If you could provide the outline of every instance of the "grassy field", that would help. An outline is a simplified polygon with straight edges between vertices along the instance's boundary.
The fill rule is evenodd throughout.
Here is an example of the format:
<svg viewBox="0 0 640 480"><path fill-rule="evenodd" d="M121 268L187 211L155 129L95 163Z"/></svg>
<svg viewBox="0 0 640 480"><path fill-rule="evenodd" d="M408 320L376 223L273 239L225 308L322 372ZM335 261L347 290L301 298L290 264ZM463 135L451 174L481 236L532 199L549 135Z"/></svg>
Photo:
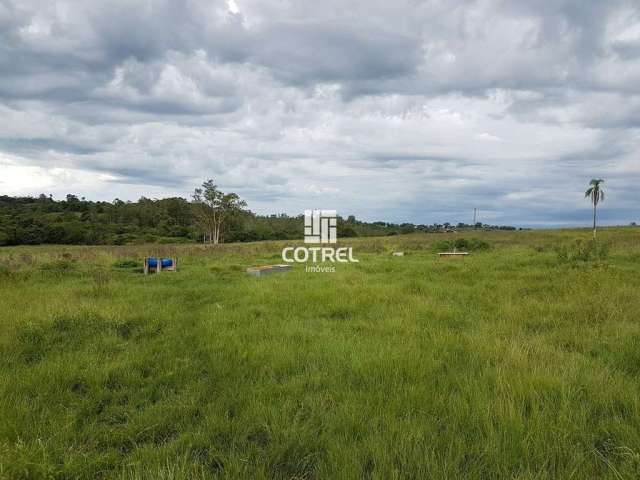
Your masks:
<svg viewBox="0 0 640 480"><path fill-rule="evenodd" d="M247 266L280 262L281 242L221 246L39 247L0 249L0 478L120 478L124 479L251 478L312 478L631 479L640 477L640 228L602 229L599 237L610 253L582 260L572 245L575 239L589 237L589 231L478 232L471 235L414 235L349 241L360 264L337 265L335 273L305 273L303 265L286 274L254 279L243 272ZM443 260L434 255L434 243L455 236L478 237L492 245L461 260ZM146 253L179 257L179 272L145 276L138 270ZM395 249L405 250L406 257L390 256ZM566 256L555 250L567 245Z"/></svg>

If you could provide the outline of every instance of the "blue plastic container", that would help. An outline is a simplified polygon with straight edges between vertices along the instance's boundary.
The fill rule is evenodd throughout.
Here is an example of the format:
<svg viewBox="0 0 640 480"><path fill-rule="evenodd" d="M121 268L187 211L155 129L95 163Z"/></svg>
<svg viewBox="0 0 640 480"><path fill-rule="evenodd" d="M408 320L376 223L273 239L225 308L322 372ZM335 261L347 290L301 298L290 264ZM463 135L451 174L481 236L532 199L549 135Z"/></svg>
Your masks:
<svg viewBox="0 0 640 480"><path fill-rule="evenodd" d="M173 267L173 260L169 258L163 258L161 259L160 260L161 264L161 268ZM158 263L158 259L153 257L148 259L148 264L149 268L157 268Z"/></svg>

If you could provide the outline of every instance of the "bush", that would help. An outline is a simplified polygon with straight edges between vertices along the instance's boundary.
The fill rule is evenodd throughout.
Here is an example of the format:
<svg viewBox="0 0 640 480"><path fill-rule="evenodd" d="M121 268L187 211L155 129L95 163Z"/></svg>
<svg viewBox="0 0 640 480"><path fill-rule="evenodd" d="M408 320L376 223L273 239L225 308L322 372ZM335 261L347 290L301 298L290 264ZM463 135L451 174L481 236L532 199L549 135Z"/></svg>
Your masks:
<svg viewBox="0 0 640 480"><path fill-rule="evenodd" d="M62 273L69 272L75 270L75 264L73 260L62 259L43 264L40 268L42 271L56 273Z"/></svg>
<svg viewBox="0 0 640 480"><path fill-rule="evenodd" d="M443 241L439 241L434 244L433 249L436 252L442 252L449 251L453 250L454 244L453 246L453 242L445 240L441 240Z"/></svg>
<svg viewBox="0 0 640 480"><path fill-rule="evenodd" d="M469 241L469 246L468 248L475 251L486 250L490 249L490 245L488 242L475 238L471 238Z"/></svg>
<svg viewBox="0 0 640 480"><path fill-rule="evenodd" d="M455 240L453 244L455 249L465 250L469 248L469 243L466 239L462 238L460 238Z"/></svg>
<svg viewBox="0 0 640 480"><path fill-rule="evenodd" d="M608 244L600 244L594 240L585 241L577 240L571 245L558 247L556 250L557 258L560 263L572 263L583 262L600 261L604 260L608 257L609 249Z"/></svg>
<svg viewBox="0 0 640 480"><path fill-rule="evenodd" d="M458 250L465 251L480 251L489 249L490 247L489 243L476 238L467 239L463 238L459 238L455 240L444 240L434 243L434 251L439 252Z"/></svg>
<svg viewBox="0 0 640 480"><path fill-rule="evenodd" d="M353 227L346 225L346 226L341 226L338 233L340 238L349 238L356 237L359 235L358 234Z"/></svg>

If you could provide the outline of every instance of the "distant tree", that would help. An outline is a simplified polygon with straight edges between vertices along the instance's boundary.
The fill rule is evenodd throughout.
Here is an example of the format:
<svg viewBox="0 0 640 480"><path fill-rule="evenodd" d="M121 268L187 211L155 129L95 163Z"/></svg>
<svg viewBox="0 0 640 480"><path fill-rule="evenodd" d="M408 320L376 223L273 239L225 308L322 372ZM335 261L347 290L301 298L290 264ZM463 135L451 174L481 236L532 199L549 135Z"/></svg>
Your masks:
<svg viewBox="0 0 640 480"><path fill-rule="evenodd" d="M21 197L0 196L0 245L40 244L45 243L70 244L125 244L147 242L185 242L198 241L204 231L210 243L226 241L298 240L303 227L305 217L301 214L290 216L284 213L260 215L254 214L244 208L245 204L237 195L221 193L212 182L205 182L193 201L177 197L160 199L140 198L136 201L115 199L111 202L83 200L72 194L63 200L54 200L51 196ZM360 221L351 216L346 218L339 217L337 223L338 237L395 235L415 230L442 232L442 224L418 225ZM496 226L491 228L509 229L514 227Z"/></svg>
<svg viewBox="0 0 640 480"><path fill-rule="evenodd" d="M223 193L214 183L211 178L202 184L202 188L196 188L193 195L193 201L195 208L195 213L199 226L204 233L209 235L209 242L215 244L222 242L222 234L230 219L236 214L243 210L248 205L235 193Z"/></svg>
<svg viewBox="0 0 640 480"><path fill-rule="evenodd" d="M604 200L604 192L601 187L601 184L605 182L603 179L592 179L589 184L590 186L585 193L585 198L589 197L591 202L593 205L593 238L596 239L596 214L597 206L599 202Z"/></svg>
<svg viewBox="0 0 640 480"><path fill-rule="evenodd" d="M413 224L409 223L404 223L400 225L400 233L403 234L407 234L415 232L415 227Z"/></svg>

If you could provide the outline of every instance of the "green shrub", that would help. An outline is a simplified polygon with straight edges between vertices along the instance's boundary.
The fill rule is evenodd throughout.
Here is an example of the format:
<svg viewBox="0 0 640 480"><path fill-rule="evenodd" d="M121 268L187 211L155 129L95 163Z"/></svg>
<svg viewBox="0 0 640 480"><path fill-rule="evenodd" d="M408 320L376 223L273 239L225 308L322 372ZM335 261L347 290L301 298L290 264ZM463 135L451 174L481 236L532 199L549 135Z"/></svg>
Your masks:
<svg viewBox="0 0 640 480"><path fill-rule="evenodd" d="M471 238L469 241L469 249L474 251L487 250L491 248L489 243L485 241L475 238Z"/></svg>
<svg viewBox="0 0 640 480"><path fill-rule="evenodd" d="M609 252L609 248L607 244L601 244L594 240L585 241L577 240L573 244L559 247L556 250L557 258L560 263L574 263L581 262L604 261L608 256Z"/></svg>
<svg viewBox="0 0 640 480"><path fill-rule="evenodd" d="M455 248L461 250L465 250L469 248L469 242L464 238L460 238L455 240L453 244Z"/></svg>
<svg viewBox="0 0 640 480"><path fill-rule="evenodd" d="M450 251L453 249L453 242L445 240L441 240L443 241L439 241L434 244L433 249L435 252L439 252Z"/></svg>

